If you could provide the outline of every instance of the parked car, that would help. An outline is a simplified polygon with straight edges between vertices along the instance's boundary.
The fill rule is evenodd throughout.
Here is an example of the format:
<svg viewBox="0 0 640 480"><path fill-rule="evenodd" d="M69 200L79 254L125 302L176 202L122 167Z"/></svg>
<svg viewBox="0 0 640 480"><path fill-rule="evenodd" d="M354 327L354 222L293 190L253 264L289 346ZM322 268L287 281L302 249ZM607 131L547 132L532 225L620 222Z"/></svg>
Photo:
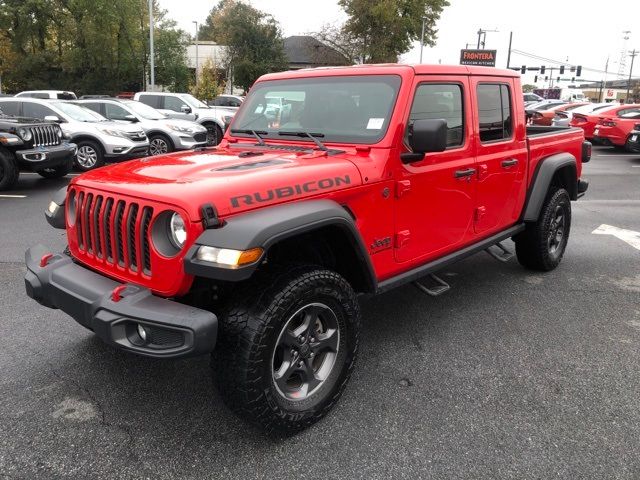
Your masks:
<svg viewBox="0 0 640 480"><path fill-rule="evenodd" d="M552 126L569 126L572 118L574 114L589 114L598 111L602 111L609 108L613 108L618 103L589 103L575 109L561 112L557 112L552 122Z"/></svg>
<svg viewBox="0 0 640 480"><path fill-rule="evenodd" d="M628 144L628 151L635 153L640 153L640 123L636 123L633 129L630 133Z"/></svg>
<svg viewBox="0 0 640 480"><path fill-rule="evenodd" d="M207 104L210 106L219 106L231 108L239 108L242 104L244 97L236 95L222 94L224 95L219 95Z"/></svg>
<svg viewBox="0 0 640 480"><path fill-rule="evenodd" d="M22 97L44 99L74 100L77 98L74 92L57 90L34 90L32 91L24 91L19 93L14 96L17 97Z"/></svg>
<svg viewBox="0 0 640 480"><path fill-rule="evenodd" d="M589 114L574 113L569 126L575 127L579 127L583 129L586 140L593 140L595 135L594 131L599 121L606 118L613 119L625 114L635 112L640 110L640 104L628 104L624 105L617 104L597 110Z"/></svg>
<svg viewBox="0 0 640 480"><path fill-rule="evenodd" d="M94 99L111 98L111 96L110 95L102 94L90 94L86 95L82 95L79 100Z"/></svg>
<svg viewBox="0 0 640 480"><path fill-rule="evenodd" d="M628 151L633 151L634 146L631 143L632 131L640 119L640 109L622 113L614 117L604 117L599 121L594 130L594 140L600 144L624 148Z"/></svg>
<svg viewBox="0 0 640 480"><path fill-rule="evenodd" d="M551 126L556 115L561 112L567 112L587 104L585 103L574 103L572 104L564 104L552 105L551 107L544 109L532 111L530 117L531 123L534 125Z"/></svg>
<svg viewBox="0 0 640 480"><path fill-rule="evenodd" d="M501 262L512 257L500 242L513 238L517 260L528 269L548 272L559 266L567 246L571 227L571 202L586 193L588 182L581 178L583 162L590 161L590 146L579 129L525 127L519 73L509 70L437 65L370 65L267 74L256 81L219 147L206 152L183 152L106 167L74 178L49 204L47 218L51 225L67 231L68 253L56 253L40 244L26 251L26 293L45 307L60 309L114 348L143 356L171 359L214 353L215 378L223 401L239 415L269 431L298 432L323 418L340 399L356 362L361 328L372 326L360 318L359 293L373 295L413 283L424 293L436 296L451 288L433 273L487 248ZM277 97L290 106L274 127L265 114L266 99ZM550 290L559 275L545 277Z"/></svg>
<svg viewBox="0 0 640 480"><path fill-rule="evenodd" d="M540 102L540 101L544 100L544 98L534 93L530 92L528 93L523 93L523 99L525 104L530 103Z"/></svg>
<svg viewBox="0 0 640 480"><path fill-rule="evenodd" d="M225 128L225 124L229 123L235 114L237 109L225 107L210 107L205 104L191 95L186 93L137 92L134 99L152 107L173 118L196 121L207 129L207 145L216 145L221 141Z"/></svg>
<svg viewBox="0 0 640 480"><path fill-rule="evenodd" d="M21 169L35 172L45 178L57 178L65 176L72 170L74 157L76 153L76 145L68 141L59 125L44 122L35 119L4 116L0 104L0 191L10 189L17 183Z"/></svg>
<svg viewBox="0 0 640 480"><path fill-rule="evenodd" d="M124 125L108 121L106 118L88 109L66 101L54 100L43 100L31 98L15 98L0 99L0 108L6 114L31 117L60 124L63 133L69 136L70 140L77 145L78 149L75 162L76 168L83 171L89 170L103 165L105 161L114 162L147 155L149 145L147 137L141 127L134 125Z"/></svg>
<svg viewBox="0 0 640 480"><path fill-rule="evenodd" d="M206 145L207 139L207 131L205 127L195 122L169 118L161 112L138 101L115 99L106 99L82 100L75 102L100 114L110 120L120 122L135 123L144 130L149 140L149 155L163 154L177 150L184 150Z"/></svg>

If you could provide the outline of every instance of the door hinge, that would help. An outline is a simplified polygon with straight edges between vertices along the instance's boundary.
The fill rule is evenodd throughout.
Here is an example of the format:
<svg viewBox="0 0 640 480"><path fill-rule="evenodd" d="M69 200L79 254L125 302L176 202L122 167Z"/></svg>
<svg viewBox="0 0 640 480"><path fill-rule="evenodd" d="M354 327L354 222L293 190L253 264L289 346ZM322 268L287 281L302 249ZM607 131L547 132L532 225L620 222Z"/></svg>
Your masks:
<svg viewBox="0 0 640 480"><path fill-rule="evenodd" d="M406 245L409 241L410 237L410 231L408 230L402 230L404 231L397 232L395 236L395 248L401 248Z"/></svg>
<svg viewBox="0 0 640 480"><path fill-rule="evenodd" d="M486 213L486 207L484 206L479 206L481 207L477 207L475 211L475 221L478 222L483 218Z"/></svg>
<svg viewBox="0 0 640 480"><path fill-rule="evenodd" d="M411 190L411 184L410 180L401 180L396 182L396 198L400 198Z"/></svg>

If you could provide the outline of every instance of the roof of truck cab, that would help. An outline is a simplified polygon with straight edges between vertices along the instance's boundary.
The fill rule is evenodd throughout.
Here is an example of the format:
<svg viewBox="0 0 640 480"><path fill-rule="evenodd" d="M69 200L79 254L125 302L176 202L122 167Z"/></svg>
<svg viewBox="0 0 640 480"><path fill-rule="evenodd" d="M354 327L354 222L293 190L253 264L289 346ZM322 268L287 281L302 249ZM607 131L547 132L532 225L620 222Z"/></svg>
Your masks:
<svg viewBox="0 0 640 480"><path fill-rule="evenodd" d="M342 75L377 74L396 74L405 73L412 70L414 74L423 75L452 75L483 76L520 77L519 72L511 70L488 67L482 67L458 65L424 64L366 64L360 65L334 67L322 67L287 71L268 74L261 77L260 80L275 80L319 76Z"/></svg>

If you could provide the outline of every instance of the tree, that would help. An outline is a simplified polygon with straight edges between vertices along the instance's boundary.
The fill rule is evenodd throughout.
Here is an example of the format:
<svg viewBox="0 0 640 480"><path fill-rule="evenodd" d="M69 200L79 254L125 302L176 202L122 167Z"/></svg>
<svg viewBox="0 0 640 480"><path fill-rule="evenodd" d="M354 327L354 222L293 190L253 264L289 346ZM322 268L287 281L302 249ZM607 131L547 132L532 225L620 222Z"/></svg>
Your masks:
<svg viewBox="0 0 640 480"><path fill-rule="evenodd" d="M523 93L528 93L533 92L534 89L539 88L535 85L531 84L524 84L523 86L522 84L522 89Z"/></svg>
<svg viewBox="0 0 640 480"><path fill-rule="evenodd" d="M434 46L437 34L436 23L445 7L449 5L448 0L339 0L339 4L345 11L349 17L341 30L342 43L354 46L359 50L358 55L361 62L370 63L396 62L401 54L406 53L411 47L412 42L420 39L423 19L424 18L425 30L424 39L425 45Z"/></svg>
<svg viewBox="0 0 640 480"><path fill-rule="evenodd" d="M188 35L182 30L176 29L176 22L172 20L163 20L154 31L155 75L156 83L167 87L170 91L177 92L183 92L188 90L191 77L186 61L186 48L189 41Z"/></svg>
<svg viewBox="0 0 640 480"><path fill-rule="evenodd" d="M203 101L212 100L222 92L223 88L219 80L219 72L211 59L208 59L201 68L200 76L198 78L197 84L191 89L191 93L197 98Z"/></svg>
<svg viewBox="0 0 640 480"><path fill-rule="evenodd" d="M247 91L257 78L263 74L286 69L287 63L284 51L282 35L278 22L271 16L239 0L221 0L218 5L213 8L206 22L201 28L199 37L205 40L211 40L226 47L225 67L232 70L236 84Z"/></svg>

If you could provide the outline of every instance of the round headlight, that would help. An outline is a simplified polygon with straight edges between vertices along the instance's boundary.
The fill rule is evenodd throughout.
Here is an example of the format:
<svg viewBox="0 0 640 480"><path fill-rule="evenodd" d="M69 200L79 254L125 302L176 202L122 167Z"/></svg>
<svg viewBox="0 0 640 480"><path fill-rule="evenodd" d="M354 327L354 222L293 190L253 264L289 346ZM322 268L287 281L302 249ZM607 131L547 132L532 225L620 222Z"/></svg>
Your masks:
<svg viewBox="0 0 640 480"><path fill-rule="evenodd" d="M17 134L25 141L30 141L32 138L32 134L30 130L23 128L19 128Z"/></svg>
<svg viewBox="0 0 640 480"><path fill-rule="evenodd" d="M169 224L169 228L170 238L173 245L178 249L182 249L187 238L187 233L185 223L182 217L177 212L172 215Z"/></svg>

